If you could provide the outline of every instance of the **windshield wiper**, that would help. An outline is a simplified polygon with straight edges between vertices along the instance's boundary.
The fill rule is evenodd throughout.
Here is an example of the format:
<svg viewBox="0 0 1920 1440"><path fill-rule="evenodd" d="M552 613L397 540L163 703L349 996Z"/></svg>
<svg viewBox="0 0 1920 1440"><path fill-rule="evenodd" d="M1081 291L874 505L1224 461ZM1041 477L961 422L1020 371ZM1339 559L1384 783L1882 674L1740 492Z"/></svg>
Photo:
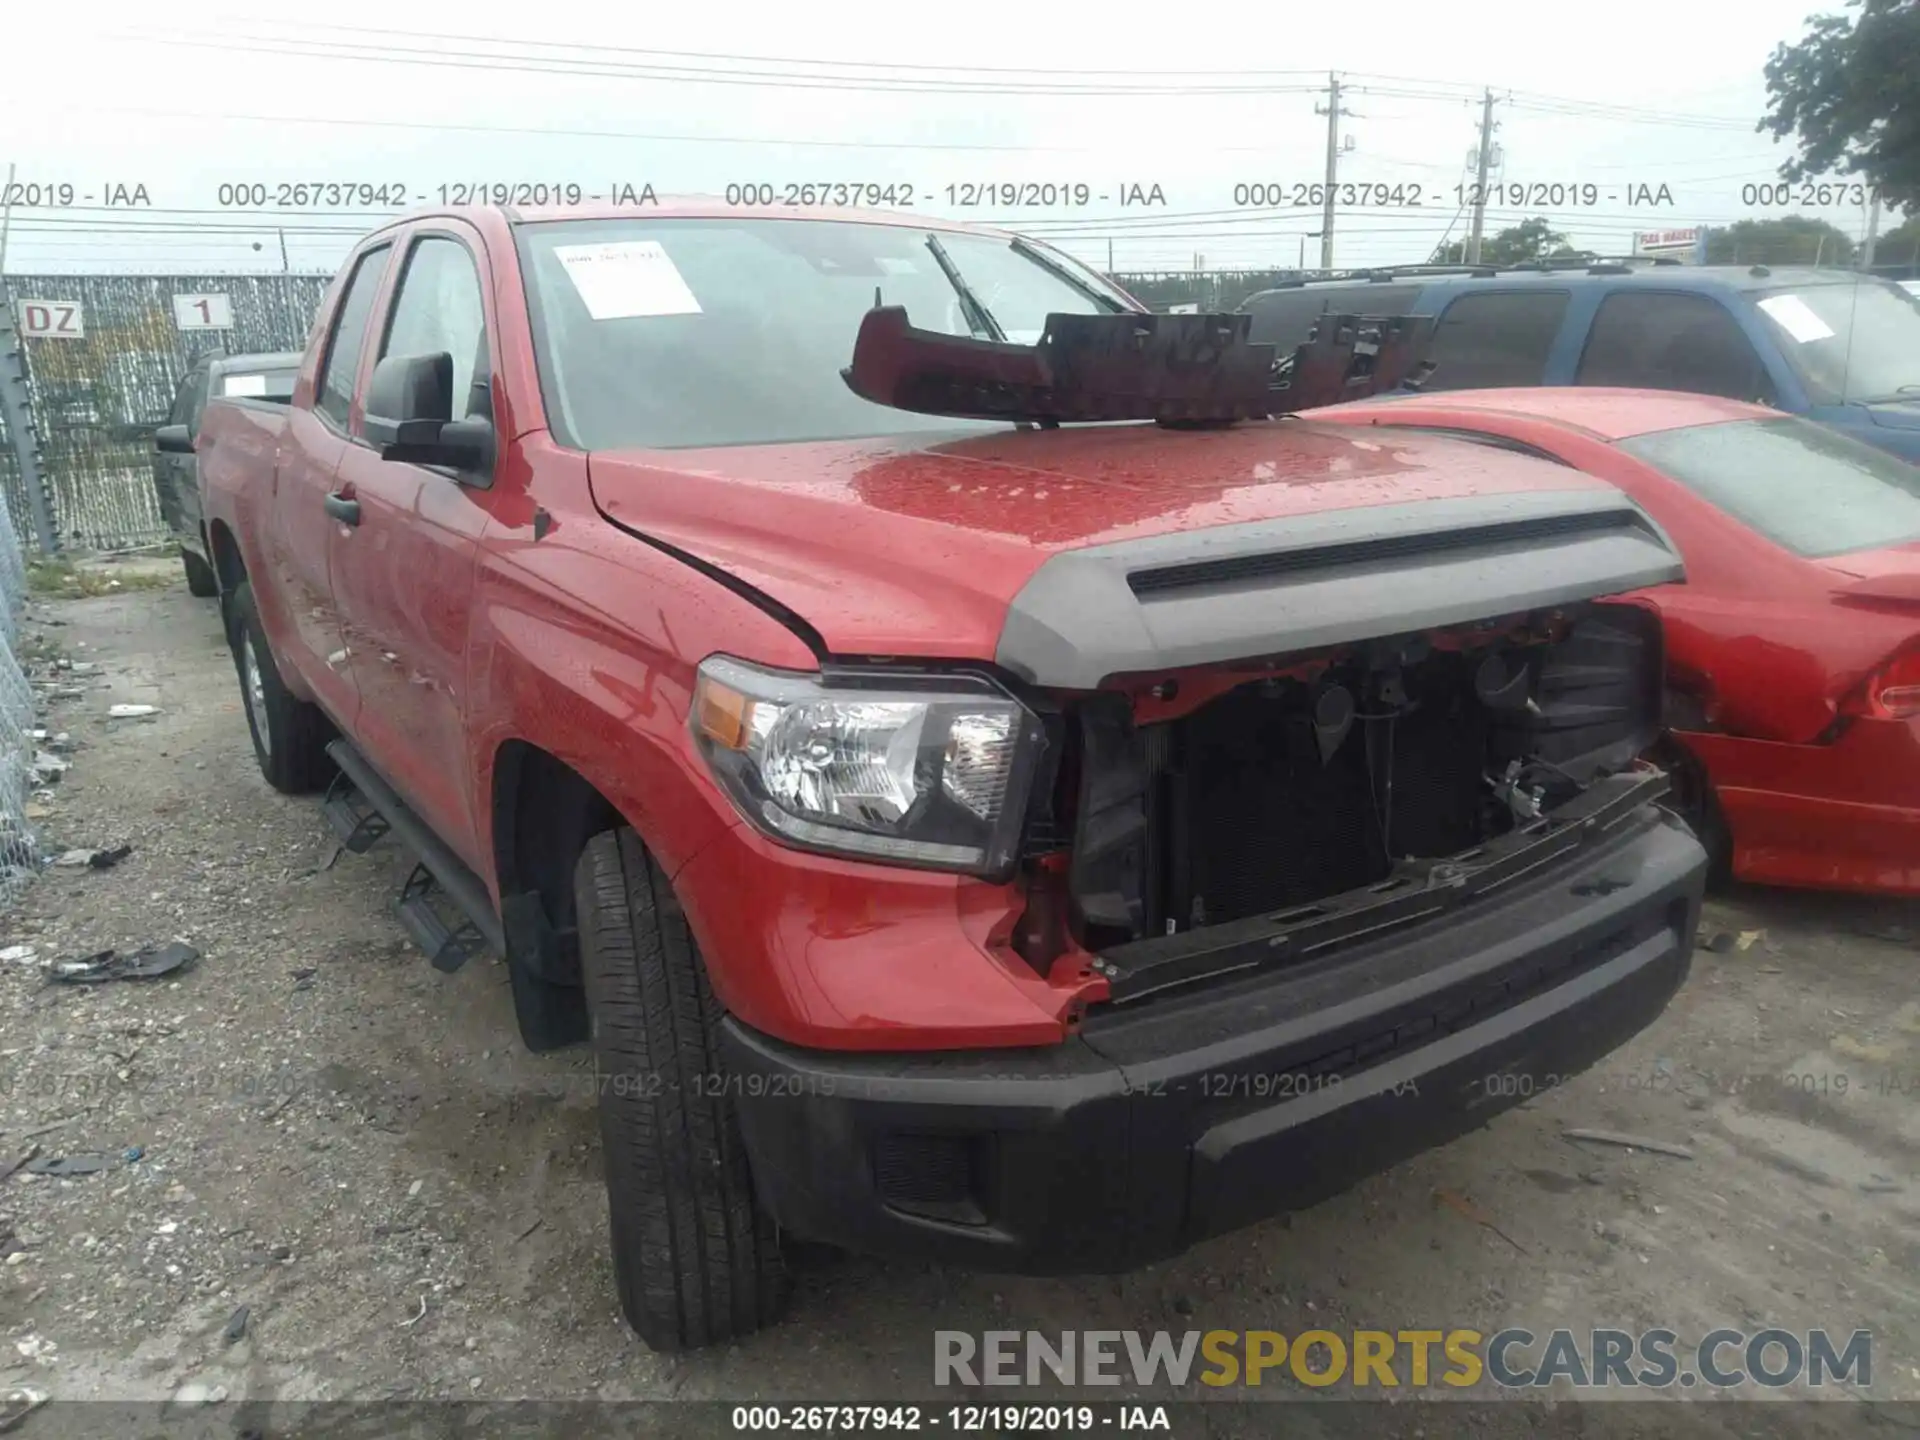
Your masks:
<svg viewBox="0 0 1920 1440"><path fill-rule="evenodd" d="M1010 247L1018 254L1036 264L1098 304L1110 313L1125 313L1125 308L1115 297L1105 294L1027 240L1016 236L1010 243Z"/></svg>
<svg viewBox="0 0 1920 1440"><path fill-rule="evenodd" d="M937 236L928 235L927 246L955 292L972 328L982 331L993 342L1007 343L1006 333L969 286Z"/></svg>

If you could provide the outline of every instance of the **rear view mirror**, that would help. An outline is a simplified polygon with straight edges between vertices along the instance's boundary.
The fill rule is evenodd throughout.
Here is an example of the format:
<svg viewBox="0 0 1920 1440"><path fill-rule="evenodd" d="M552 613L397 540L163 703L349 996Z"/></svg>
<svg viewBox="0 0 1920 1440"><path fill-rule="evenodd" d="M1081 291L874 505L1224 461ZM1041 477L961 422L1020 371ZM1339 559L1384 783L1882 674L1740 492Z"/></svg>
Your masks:
<svg viewBox="0 0 1920 1440"><path fill-rule="evenodd" d="M481 471L490 464L493 438L491 425L484 420L453 418L453 360L448 352L389 356L378 362L369 383L363 414L363 435L384 459Z"/></svg>
<svg viewBox="0 0 1920 1440"><path fill-rule="evenodd" d="M194 454L193 440L188 426L184 424L168 424L158 427L153 433L153 439L156 450L161 453L174 454Z"/></svg>

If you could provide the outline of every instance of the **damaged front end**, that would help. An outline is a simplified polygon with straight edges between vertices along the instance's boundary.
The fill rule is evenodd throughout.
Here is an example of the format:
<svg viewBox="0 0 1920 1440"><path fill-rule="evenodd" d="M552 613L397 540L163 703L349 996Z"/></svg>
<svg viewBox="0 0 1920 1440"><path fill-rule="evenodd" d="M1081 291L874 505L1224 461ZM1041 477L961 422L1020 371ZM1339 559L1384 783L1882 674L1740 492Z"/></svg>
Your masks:
<svg viewBox="0 0 1920 1440"><path fill-rule="evenodd" d="M1143 677L1074 706L1063 791L1072 839L1064 875L1069 933L1119 1003L1241 970L1298 963L1346 942L1399 929L1461 907L1594 841L1667 791L1666 776L1637 759L1660 729L1661 649L1657 618L1636 606L1578 605L1502 622L1374 641L1277 663L1257 676L1235 666L1177 677Z"/></svg>
<svg viewBox="0 0 1920 1440"><path fill-rule="evenodd" d="M1083 965L1104 978L1114 1005L1242 970L1289 965L1453 911L1609 835L1667 792L1666 776L1640 759L1662 729L1663 644L1656 614L1610 596L1682 577L1680 561L1652 522L1617 493L1566 490L1484 501L1428 502L1067 552L1048 564L1015 602L998 661L1059 698L1053 779L1037 832L1058 840L1037 862L1033 908L1016 944L1042 973Z"/></svg>

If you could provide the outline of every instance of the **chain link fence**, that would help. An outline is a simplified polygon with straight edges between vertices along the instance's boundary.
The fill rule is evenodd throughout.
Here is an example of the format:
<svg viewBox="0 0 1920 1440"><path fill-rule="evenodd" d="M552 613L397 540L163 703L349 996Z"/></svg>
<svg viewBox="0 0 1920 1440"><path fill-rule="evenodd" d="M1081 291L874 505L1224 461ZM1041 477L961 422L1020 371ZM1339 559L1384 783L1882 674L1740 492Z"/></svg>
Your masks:
<svg viewBox="0 0 1920 1440"><path fill-rule="evenodd" d="M27 577L22 552L6 495L0 493L0 642L0 736L0 905L10 905L38 869L38 844L26 811L41 757L35 731L34 697L19 657L19 626L26 599Z"/></svg>
<svg viewBox="0 0 1920 1440"><path fill-rule="evenodd" d="M329 277L317 275L83 276L7 276L5 289L18 313L38 303L31 323L15 313L24 341L29 400L38 433L56 540L65 549L118 550L164 542L170 537L153 482L151 431L164 421L180 380L199 354L301 350ZM23 523L33 514L0 416L0 489L12 514Z"/></svg>

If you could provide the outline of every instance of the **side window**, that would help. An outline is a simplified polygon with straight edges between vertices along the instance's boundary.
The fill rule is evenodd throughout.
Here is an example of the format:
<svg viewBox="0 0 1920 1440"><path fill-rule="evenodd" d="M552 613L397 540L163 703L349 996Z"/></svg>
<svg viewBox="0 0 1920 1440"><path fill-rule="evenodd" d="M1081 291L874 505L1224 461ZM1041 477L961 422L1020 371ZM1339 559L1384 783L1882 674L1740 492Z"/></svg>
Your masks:
<svg viewBox="0 0 1920 1440"><path fill-rule="evenodd" d="M212 378L210 369L201 369L196 374L192 390L190 418L188 422L191 430L196 436L212 390Z"/></svg>
<svg viewBox="0 0 1920 1440"><path fill-rule="evenodd" d="M1624 386L1693 392L1744 400L1771 401L1773 394L1761 359L1735 320L1718 301L1702 295L1652 291L1616 293L1605 298L1597 310L1576 377L1577 385Z"/></svg>
<svg viewBox="0 0 1920 1440"><path fill-rule="evenodd" d="M1281 289L1248 298L1242 308L1252 315L1250 338L1253 343L1274 344L1283 358L1305 341L1320 316L1329 312L1377 315L1400 315L1410 313L1423 287L1376 284L1360 284L1309 289Z"/></svg>
<svg viewBox="0 0 1920 1440"><path fill-rule="evenodd" d="M343 429L347 424L360 355L370 314L391 248L385 245L365 253L358 261L336 315L318 387L316 408Z"/></svg>
<svg viewBox="0 0 1920 1440"><path fill-rule="evenodd" d="M481 287L475 263L467 247L452 239L430 236L417 241L408 257L379 356L445 353L452 355L454 419L479 411L491 418L488 400L489 363Z"/></svg>
<svg viewBox="0 0 1920 1440"><path fill-rule="evenodd" d="M1559 330L1569 302L1568 292L1537 290L1469 293L1456 299L1441 315L1427 356L1437 367L1425 387L1429 391L1539 385L1544 377L1547 358Z"/></svg>
<svg viewBox="0 0 1920 1440"><path fill-rule="evenodd" d="M200 400L204 397L208 371L203 367L197 366L186 374L180 382L167 417L167 424L193 424Z"/></svg>

